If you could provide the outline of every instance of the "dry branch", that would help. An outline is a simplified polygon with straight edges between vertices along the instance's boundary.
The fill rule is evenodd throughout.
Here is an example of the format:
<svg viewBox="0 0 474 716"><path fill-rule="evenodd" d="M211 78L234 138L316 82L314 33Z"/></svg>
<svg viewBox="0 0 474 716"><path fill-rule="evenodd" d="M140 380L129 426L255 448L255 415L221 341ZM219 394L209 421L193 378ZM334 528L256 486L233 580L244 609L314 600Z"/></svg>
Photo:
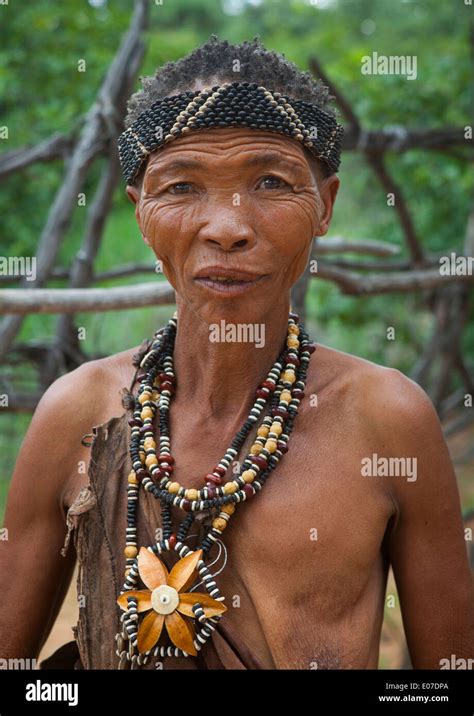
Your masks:
<svg viewBox="0 0 474 716"><path fill-rule="evenodd" d="M474 284L474 275L441 275L438 269L426 269L414 270L404 273L395 273L391 275L387 273L364 275L344 270L319 261L317 272L313 274L314 277L332 281L336 283L344 294L353 295L377 295L386 293L418 291L437 288L443 286L457 283Z"/></svg>
<svg viewBox="0 0 474 716"><path fill-rule="evenodd" d="M45 162L60 158L64 159L70 152L73 145L73 141L72 137L57 133L34 146L24 147L3 153L0 157L0 180L15 172L23 169L33 163L40 161Z"/></svg>
<svg viewBox="0 0 474 716"><path fill-rule="evenodd" d="M452 147L465 147L472 152L472 141L465 138L465 127L458 127L434 129L411 130L401 126L394 126L372 131L350 126L346 130L343 138L342 147L343 151L364 151L368 150L379 153L391 152L400 153L414 149L444 151ZM464 158L461 154L458 158Z"/></svg>
<svg viewBox="0 0 474 716"><path fill-rule="evenodd" d="M174 303L175 299L174 289L166 282L160 282L108 288L48 289L5 289L0 292L0 313L6 313L22 315L33 313L63 313L86 312L100 312Z"/></svg>
<svg viewBox="0 0 474 716"><path fill-rule="evenodd" d="M339 236L318 238L314 241L314 248L318 255L350 252L371 255L378 257L385 257L398 254L400 250L398 246L381 241L365 239L353 240L349 240Z"/></svg>

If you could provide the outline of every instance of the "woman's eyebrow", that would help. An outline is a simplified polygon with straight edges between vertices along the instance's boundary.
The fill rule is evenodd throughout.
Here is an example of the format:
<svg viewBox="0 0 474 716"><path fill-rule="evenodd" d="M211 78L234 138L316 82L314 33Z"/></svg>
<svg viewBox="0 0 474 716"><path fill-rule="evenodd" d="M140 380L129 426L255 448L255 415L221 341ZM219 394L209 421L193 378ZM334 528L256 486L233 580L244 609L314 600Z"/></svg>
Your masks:
<svg viewBox="0 0 474 716"><path fill-rule="evenodd" d="M247 166L256 166L254 165L268 166L276 164L280 164L286 166L291 169L299 169L299 164L296 160L295 162L285 159L277 152L266 152L250 158L246 163Z"/></svg>
<svg viewBox="0 0 474 716"><path fill-rule="evenodd" d="M160 176L166 173L181 169L202 169L202 166L200 162L195 160L189 159L176 159L171 161L164 165L160 165L150 169L149 174L153 176L153 175Z"/></svg>
<svg viewBox="0 0 474 716"><path fill-rule="evenodd" d="M292 170L300 168L299 163L290 161L285 159L277 152L266 152L249 158L245 163L246 166L267 166L279 164L286 166ZM205 169L201 162L191 159L175 159L159 167L150 170L151 175L155 174L161 176L166 173L181 169Z"/></svg>

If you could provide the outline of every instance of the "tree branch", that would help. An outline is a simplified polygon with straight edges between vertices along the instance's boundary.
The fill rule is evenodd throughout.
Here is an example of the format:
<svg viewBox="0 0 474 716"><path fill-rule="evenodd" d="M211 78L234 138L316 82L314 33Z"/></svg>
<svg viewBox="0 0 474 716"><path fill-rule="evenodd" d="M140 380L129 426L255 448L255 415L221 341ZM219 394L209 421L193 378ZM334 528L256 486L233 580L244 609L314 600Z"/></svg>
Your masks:
<svg viewBox="0 0 474 716"><path fill-rule="evenodd" d="M438 268L413 270L405 273L399 273L391 275L386 273L367 275L363 275L343 270L326 263L318 262L318 269L316 273L312 274L314 277L335 282L344 294L353 295L377 295L386 293L419 291L436 288L450 284L474 284L474 275L441 275Z"/></svg>
<svg viewBox="0 0 474 716"><path fill-rule="evenodd" d="M453 127L426 129L408 129L402 126L391 126L376 130L367 130L359 129L349 126L345 131L342 142L342 150L347 151L363 151L370 150L377 153L393 152L400 153L414 149L445 151L452 147L464 147L472 152L472 141L465 139L465 127ZM465 158L461 155L455 154L458 159Z"/></svg>
<svg viewBox="0 0 474 716"><path fill-rule="evenodd" d="M50 289L5 289L0 292L0 313L6 313L22 315L33 313L56 313L97 312L119 310L157 305L167 305L175 302L174 290L168 283L160 282L152 282L135 285L106 288Z"/></svg>
<svg viewBox="0 0 474 716"><path fill-rule="evenodd" d="M313 251L316 251L318 255L322 255L334 253L343 253L347 252L371 255L378 257L385 257L398 254L400 250L398 246L381 241L365 239L348 240L340 236L335 236L331 237L315 238Z"/></svg>
<svg viewBox="0 0 474 716"><path fill-rule="evenodd" d="M57 133L36 145L17 149L6 152L0 155L0 179L4 179L11 174L25 168L31 164L39 161L46 162L59 158L64 159L70 152L73 145L73 137Z"/></svg>

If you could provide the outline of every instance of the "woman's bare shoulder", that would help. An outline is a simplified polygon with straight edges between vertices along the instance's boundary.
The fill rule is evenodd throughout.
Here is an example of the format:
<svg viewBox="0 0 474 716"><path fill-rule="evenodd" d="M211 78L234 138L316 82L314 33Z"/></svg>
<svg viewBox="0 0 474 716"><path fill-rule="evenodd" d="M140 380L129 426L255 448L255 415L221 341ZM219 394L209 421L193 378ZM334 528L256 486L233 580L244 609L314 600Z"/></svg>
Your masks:
<svg viewBox="0 0 474 716"><path fill-rule="evenodd" d="M408 385L416 385L398 370L375 363L367 359L332 348L322 344L317 344L317 348L311 360L311 371L310 375L313 386L321 389L330 385L334 387L352 386L356 388L366 388L369 383L379 387L382 383L386 387L396 383L404 383Z"/></svg>
<svg viewBox="0 0 474 716"><path fill-rule="evenodd" d="M140 348L135 347L118 353L86 362L72 371L60 377L46 390L36 409L34 420L42 419L47 421L55 416L68 416L64 428L81 429L85 425L98 424L116 415L122 414L124 410L122 404L123 388L130 388L136 369L133 363L133 358Z"/></svg>
<svg viewBox="0 0 474 716"><path fill-rule="evenodd" d="M410 378L397 369L380 365L369 360L324 346L319 344L311 360L312 365L308 377L308 390L323 397L327 406L340 411L342 417L348 413L348 406L357 411L360 421L367 424L371 430L378 426L384 428L390 420L396 419L403 425L413 420L413 416L422 413L434 413L434 409L429 398L422 388Z"/></svg>

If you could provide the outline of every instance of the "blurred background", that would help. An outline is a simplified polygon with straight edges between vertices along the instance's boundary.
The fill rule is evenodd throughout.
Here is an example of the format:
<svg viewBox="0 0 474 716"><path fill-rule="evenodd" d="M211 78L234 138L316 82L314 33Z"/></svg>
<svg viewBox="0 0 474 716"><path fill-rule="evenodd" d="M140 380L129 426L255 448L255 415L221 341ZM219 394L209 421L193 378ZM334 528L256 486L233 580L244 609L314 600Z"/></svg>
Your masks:
<svg viewBox="0 0 474 716"><path fill-rule="evenodd" d="M143 243L117 169L114 140L121 127L125 98L139 87L138 75L150 75L166 61L178 59L207 40L212 32L234 44L259 35L263 44L329 83L346 135L340 175L341 187L329 237L314 248L318 272L308 271L295 289L292 306L304 315L310 334L321 343L400 370L420 383L432 398L442 420L458 479L470 550L469 529L474 525L474 452L472 274L440 275L440 256L472 256L474 243L472 211L472 70L473 50L472 7L462 1L410 0L171 0L132 3L128 0L62 0L61 4L38 0L34 3L12 3L0 9L0 129L9 128L0 145L0 255L45 258L37 284L50 288L74 286L109 287L166 280L154 271L154 256ZM0 325L0 392L11 398L0 410L0 514L3 510L15 460L38 398L55 378L86 360L136 346L173 315L173 304L116 311L5 317ZM390 577L386 612L380 658L380 668L409 667L395 586ZM361 59L375 52L388 56L417 56L417 80L398 74L361 74ZM71 639L77 611L74 582L42 656ZM21 288L21 280L1 274L0 289ZM86 328L87 342L76 339L79 327ZM120 86L115 86L110 71L114 61ZM93 200L102 198L100 212Z"/></svg>

